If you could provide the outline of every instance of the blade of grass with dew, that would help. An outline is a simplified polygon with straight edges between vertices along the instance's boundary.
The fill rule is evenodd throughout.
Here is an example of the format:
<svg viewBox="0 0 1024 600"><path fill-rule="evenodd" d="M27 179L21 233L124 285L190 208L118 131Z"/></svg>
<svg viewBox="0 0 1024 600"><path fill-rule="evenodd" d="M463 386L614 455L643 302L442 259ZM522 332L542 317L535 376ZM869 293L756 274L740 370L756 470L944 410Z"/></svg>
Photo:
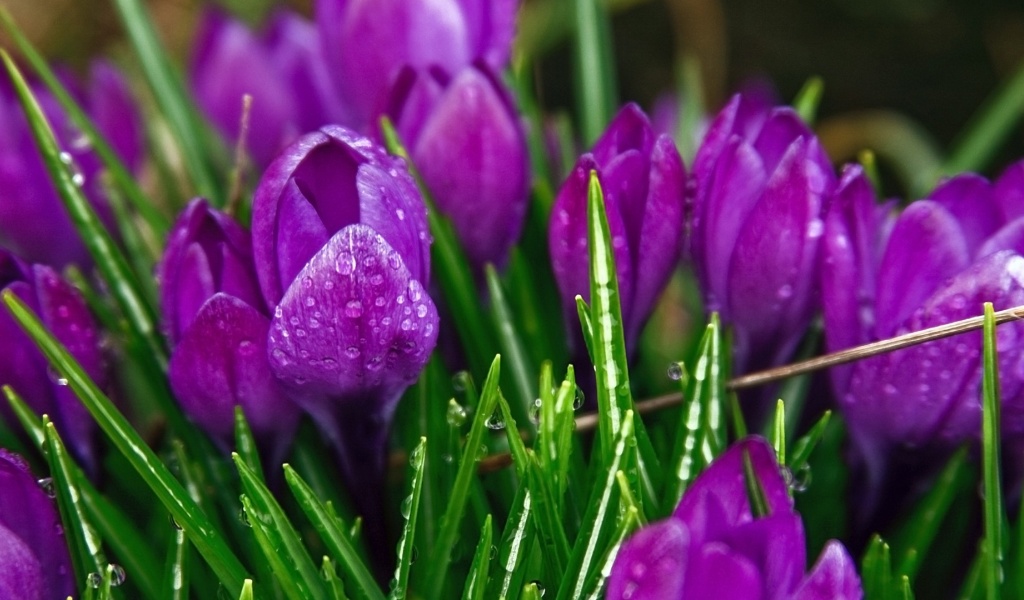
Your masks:
<svg viewBox="0 0 1024 600"><path fill-rule="evenodd" d="M384 596L360 554L351 542L348 534L339 527L339 521L331 514L306 481L302 479L291 465L285 464L283 468L286 482L299 505L340 567L343 573L355 588L352 592L359 598L370 600L384 600Z"/></svg>
<svg viewBox="0 0 1024 600"><path fill-rule="evenodd" d="M199 196L205 197L218 206L223 206L222 192L210 167L211 163L204 140L203 126L194 107L185 92L178 75L168 59L170 55L162 46L153 23L140 0L113 0L116 9L156 101L178 145L182 159Z"/></svg>
<svg viewBox="0 0 1024 600"><path fill-rule="evenodd" d="M242 406L236 405L234 411L234 425L235 451L259 481L265 483L265 479L256 443L252 431L246 418Z"/></svg>
<svg viewBox="0 0 1024 600"><path fill-rule="evenodd" d="M245 507L250 525L263 550L264 555L286 594L295 600L306 599L326 600L326 594L316 568L291 522L272 494L236 452L231 455L240 477L241 485L247 501Z"/></svg>
<svg viewBox="0 0 1024 600"><path fill-rule="evenodd" d="M824 81L819 77L811 77L804 84L798 92L793 101L792 105L802 120L809 126L813 127L815 123L818 109L824 90Z"/></svg>
<svg viewBox="0 0 1024 600"><path fill-rule="evenodd" d="M528 450L528 466L524 481L528 488L533 491L533 520L545 555L544 567L550 581L555 581L563 576L568 563L571 548L563 524L559 507L553 494L549 482L544 476L532 450Z"/></svg>
<svg viewBox="0 0 1024 600"><path fill-rule="evenodd" d="M343 581L338 577L333 563L328 556L324 556L321 565L321 575L325 583L329 598L332 600L348 600L348 595L345 593Z"/></svg>
<svg viewBox="0 0 1024 600"><path fill-rule="evenodd" d="M599 558L606 550L611 528L617 525L616 519L611 518L613 508L613 496L617 489L616 474L627 459L627 447L632 446L634 414L632 410L627 410L615 437L610 461L605 468L600 471L603 477L594 487L583 522L581 530L576 540L567 570L557 594L558 600L581 597L591 574L598 566Z"/></svg>
<svg viewBox="0 0 1024 600"><path fill-rule="evenodd" d="M542 471L550 483L560 512L564 505L563 498L568 485L568 477L571 465L570 456L573 446L574 413L576 393L575 375L573 365L568 366L565 379L556 391L551 388L551 363L545 363L541 385L541 417L538 436L535 446Z"/></svg>
<svg viewBox="0 0 1024 600"><path fill-rule="evenodd" d="M528 582L523 588L520 598L522 600L541 600L543 593L536 582Z"/></svg>
<svg viewBox="0 0 1024 600"><path fill-rule="evenodd" d="M911 582L915 579L923 559L939 532L940 527L956 496L963 493L970 493L973 483L968 465L966 448L961 448L951 458L937 478L926 495L922 498L908 518L902 520L901 526L893 538L892 553L897 559L895 572L903 576L907 576Z"/></svg>
<svg viewBox="0 0 1024 600"><path fill-rule="evenodd" d="M517 330L512 313L506 301L501 282L493 265L487 263L485 272L499 344L507 365L506 372L510 372L516 401L512 413L525 429L529 438L533 439L537 436L536 425L529 416L534 400L537 396L532 374L536 371L530 361Z"/></svg>
<svg viewBox="0 0 1024 600"><path fill-rule="evenodd" d="M480 536L466 581L462 596L463 600L484 600L488 580L492 548L492 538L493 534L492 515L488 514L481 529Z"/></svg>
<svg viewBox="0 0 1024 600"><path fill-rule="evenodd" d="M982 450L983 498L985 563L982 576L984 581L987 598L993 600L1000 598L1002 579L1002 533L1005 517L1000 479L1000 395L998 375L998 358L996 342L994 310L992 303L986 302L984 306L982 399Z"/></svg>
<svg viewBox="0 0 1024 600"><path fill-rule="evenodd" d="M579 321L585 345L589 356L594 356L593 325L591 314L591 308L581 296L577 295L575 299Z"/></svg>
<svg viewBox="0 0 1024 600"><path fill-rule="evenodd" d="M393 580L392 588L389 594L389 600L397 600L405 598L408 592L409 576L414 556L415 535L426 460L427 437L421 437L419 444L410 455L410 462L412 473L411 489L410 494L401 503L401 512L405 522L402 528L401 536L397 546L396 567Z"/></svg>
<svg viewBox="0 0 1024 600"><path fill-rule="evenodd" d="M795 473L804 467L807 463L813 451L824 435L832 414L831 410L826 410L819 419L806 434L797 440L793 445L789 460L790 467Z"/></svg>
<svg viewBox="0 0 1024 600"><path fill-rule="evenodd" d="M184 531L178 529L173 534L164 567L160 596L161 600L189 600L188 556L190 545ZM154 595L149 597L155 598L158 596Z"/></svg>
<svg viewBox="0 0 1024 600"><path fill-rule="evenodd" d="M441 598L450 564L452 553L464 514L471 481L475 475L476 464L480 457L475 449L481 447L487 427L486 422L490 419L497 407L499 395L498 384L500 373L501 358L499 354L494 359L489 370L465 446L466 450L459 464L455 482L442 520L437 542L431 552L432 562L429 572L425 574L424 585L416 585L426 598Z"/></svg>
<svg viewBox="0 0 1024 600"><path fill-rule="evenodd" d="M848 539L848 524L850 520L849 492L850 468L846 462L848 440L841 415L835 414L830 417L821 434L814 453L809 453L806 461L801 463L794 458L790 459L790 467L795 479L804 490L794 496L796 508L803 518L809 552L815 552L824 547L829 539Z"/></svg>
<svg viewBox="0 0 1024 600"><path fill-rule="evenodd" d="M608 578L622 543L629 535L642 526L642 517L637 506L633 505L626 508L623 516L620 520L619 525L612 536L609 549L601 561L602 568L597 571L587 585L588 592L585 597L589 600L598 600L603 593Z"/></svg>
<svg viewBox="0 0 1024 600"><path fill-rule="evenodd" d="M604 2L600 0L573 0L574 16L576 25L574 67L577 113L581 119L580 132L585 145L589 146L597 140L612 117L617 106L615 68L608 17Z"/></svg>
<svg viewBox="0 0 1024 600"><path fill-rule="evenodd" d="M910 580L908 576L902 575L899 582L900 591L900 598L903 600L914 600L914 595L912 589Z"/></svg>
<svg viewBox="0 0 1024 600"><path fill-rule="evenodd" d="M890 557L890 548L879 535L875 534L870 541L861 563L861 577L865 600L890 600L894 586Z"/></svg>
<svg viewBox="0 0 1024 600"><path fill-rule="evenodd" d="M86 113L81 109L44 58L13 21L6 7L0 6L0 21L28 63L60 104L70 119L86 138L120 189L127 197L133 207L158 237L163 238L170 226L169 220L155 208L138 185L134 177Z"/></svg>
<svg viewBox="0 0 1024 600"><path fill-rule="evenodd" d="M45 328L34 313L9 290L4 290L0 296L11 314L60 374L68 379L70 387L120 453L124 455L149 486L178 523L185 530L193 544L231 594L237 593L245 576L244 569L219 532L160 460L69 353Z"/></svg>
<svg viewBox="0 0 1024 600"><path fill-rule="evenodd" d="M533 497L528 487L524 485L518 488L507 520L497 555L498 563L502 570L494 575L485 597L503 599L508 598L513 590L519 589L525 577L525 555L533 545L536 535L533 525L532 512Z"/></svg>
<svg viewBox="0 0 1024 600"><path fill-rule="evenodd" d="M44 415L43 425L50 471L62 522L77 575L76 581L102 577L108 562L102 547L102 541L86 514L77 485L74 466L54 425Z"/></svg>

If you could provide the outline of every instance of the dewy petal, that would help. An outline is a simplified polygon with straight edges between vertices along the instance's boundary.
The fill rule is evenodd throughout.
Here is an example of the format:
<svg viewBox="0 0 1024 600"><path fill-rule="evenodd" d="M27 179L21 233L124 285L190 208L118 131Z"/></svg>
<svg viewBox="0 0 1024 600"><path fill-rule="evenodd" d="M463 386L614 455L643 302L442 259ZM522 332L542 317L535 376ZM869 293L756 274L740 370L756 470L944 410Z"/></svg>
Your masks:
<svg viewBox="0 0 1024 600"><path fill-rule="evenodd" d="M879 338L891 336L898 325L907 319L939 285L966 267L970 258L968 246L958 221L947 209L932 201L916 201L906 208L895 224L879 269L875 310L876 320L876 333Z"/></svg>
<svg viewBox="0 0 1024 600"><path fill-rule="evenodd" d="M794 512L779 512L750 521L722 532L721 536L714 539L713 543L721 542L728 546L732 553L746 558L758 567L766 598L786 598L788 592L798 584L803 575L805 567L805 538L801 517Z"/></svg>
<svg viewBox="0 0 1024 600"><path fill-rule="evenodd" d="M863 592L855 564L842 544L832 539L826 545L814 566L790 598L794 600L861 600Z"/></svg>
<svg viewBox="0 0 1024 600"><path fill-rule="evenodd" d="M609 575L606 596L607 600L657 600L682 598L689 546L689 537L685 526L676 519L670 518L642 528L621 545Z"/></svg>
<svg viewBox="0 0 1024 600"><path fill-rule="evenodd" d="M359 191L360 201L361 222L374 230L401 255L411 277L419 281L429 281L430 272L429 235L425 202L421 200L415 183L405 170L386 169L373 164L363 164L357 173L356 184Z"/></svg>
<svg viewBox="0 0 1024 600"><path fill-rule="evenodd" d="M724 544L710 544L691 551L690 564L683 593L679 599L698 598L727 598L731 600L761 600L763 596L764 583L756 565L744 556L733 553Z"/></svg>
<svg viewBox="0 0 1024 600"><path fill-rule="evenodd" d="M951 178L939 184L927 198L946 208L959 224L968 248L969 255L974 256L982 243L1002 225L1001 211L993 196L992 189L987 179L975 174L965 173Z"/></svg>

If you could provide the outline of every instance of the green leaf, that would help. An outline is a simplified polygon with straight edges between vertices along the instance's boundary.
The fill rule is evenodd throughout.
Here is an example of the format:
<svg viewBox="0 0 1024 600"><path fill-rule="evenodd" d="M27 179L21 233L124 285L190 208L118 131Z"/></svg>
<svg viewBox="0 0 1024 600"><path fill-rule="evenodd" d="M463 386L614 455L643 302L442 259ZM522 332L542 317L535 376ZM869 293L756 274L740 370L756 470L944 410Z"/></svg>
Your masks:
<svg viewBox="0 0 1024 600"><path fill-rule="evenodd" d="M328 556L324 556L322 560L321 573L328 591L331 600L348 600L348 596L345 592L343 583L336 573L333 563Z"/></svg>
<svg viewBox="0 0 1024 600"><path fill-rule="evenodd" d="M164 567L160 598L164 600L189 600L188 554L190 546L186 535L183 530L177 529L172 536L169 550ZM251 588L248 595L251 599ZM251 584L251 579L245 581Z"/></svg>
<svg viewBox="0 0 1024 600"><path fill-rule="evenodd" d="M531 451L527 449L528 457L528 466L525 484L533 493L533 516L536 528L547 558L545 567L553 576L560 577L564 574L571 550L556 500L539 464Z"/></svg>
<svg viewBox="0 0 1024 600"><path fill-rule="evenodd" d="M786 463L786 417L785 404L781 399L776 402L776 409L771 425L771 436L770 440L775 452L780 467L784 467Z"/></svg>
<svg viewBox="0 0 1024 600"><path fill-rule="evenodd" d="M535 372L534 367L529 363L529 359L517 330L511 311L506 301L503 289L497 273L493 265L489 264L484 267L500 349L512 374L512 382L516 400L514 413L518 421L522 423L530 439L536 438L536 425L529 417L534 405L534 400L537 396L531 373Z"/></svg>
<svg viewBox="0 0 1024 600"><path fill-rule="evenodd" d="M743 459L744 477L744 481L752 513L755 519L770 515L770 510L762 483L757 476L748 452L744 451Z"/></svg>
<svg viewBox="0 0 1024 600"><path fill-rule="evenodd" d="M865 600L887 600L894 599L894 583L890 559L890 548L879 535L875 534L871 539L862 561L861 576Z"/></svg>
<svg viewBox="0 0 1024 600"><path fill-rule="evenodd" d="M251 429L245 416L242 406L236 405L234 408L234 426L235 434L236 452L258 480L265 483L265 480L256 442Z"/></svg>
<svg viewBox="0 0 1024 600"><path fill-rule="evenodd" d="M804 84L794 99L793 103L793 107L804 122L810 126L814 125L818 108L824 91L824 81L819 77L811 77Z"/></svg>
<svg viewBox="0 0 1024 600"><path fill-rule="evenodd" d="M245 579L241 591L239 594L239 600L253 600L253 581L250 579Z"/></svg>
<svg viewBox="0 0 1024 600"><path fill-rule="evenodd" d="M994 310L992 303L986 302L984 306L982 402L982 450L984 533L985 563L983 567L983 576L987 598L994 600L1000 599L1002 578L1002 533L1005 517L1002 501L1000 477L1000 398Z"/></svg>
<svg viewBox="0 0 1024 600"><path fill-rule="evenodd" d="M356 597L368 600L384 600L384 596L371 573L350 540L348 535L343 531L337 518L332 516L325 505L316 495L313 490L290 465L286 464L283 467L286 481L299 505L327 547L332 553L346 578L355 588Z"/></svg>
<svg viewBox="0 0 1024 600"><path fill-rule="evenodd" d="M326 594L316 568L289 519L269 490L236 452L231 455L240 477L245 499L243 503L249 523L266 558L287 596L295 600L314 598L318 600L326 600Z"/></svg>
<svg viewBox="0 0 1024 600"><path fill-rule="evenodd" d="M589 146L597 140L612 117L617 106L615 68L608 17L603 0L572 0L576 25L574 66L577 113L581 119L580 131L585 145Z"/></svg>
<svg viewBox="0 0 1024 600"><path fill-rule="evenodd" d="M414 556L415 534L426 459L427 438L421 437L419 445L415 448L410 456L410 462L413 474L410 495L401 502L401 511L405 522L402 529L402 533L397 547L396 568L392 588L388 599L400 599L405 598L408 592L409 574Z"/></svg>
<svg viewBox="0 0 1024 600"><path fill-rule="evenodd" d="M537 582L529 582L524 587L520 599L523 600L541 600L543 593L539 587Z"/></svg>
<svg viewBox="0 0 1024 600"><path fill-rule="evenodd" d="M497 559L503 570L493 577L486 598L497 598L503 600L509 597L513 590L517 589L525 578L526 552L533 544L536 534L532 519L533 496L527 485L520 485L516 492L498 552Z"/></svg>
<svg viewBox="0 0 1024 600"><path fill-rule="evenodd" d="M78 397L114 445L150 487L178 524L185 530L193 544L231 594L239 593L246 571L208 518L112 403L99 389L63 345L52 336L27 306L9 290L4 290L0 295L14 318L36 344L59 373L68 380L70 388Z"/></svg>
<svg viewBox="0 0 1024 600"><path fill-rule="evenodd" d="M790 467L794 474L798 473L802 469L806 466L813 451L823 437L825 433L831 417L831 410L826 410L815 424L806 434L795 442L789 461Z"/></svg>
<svg viewBox="0 0 1024 600"><path fill-rule="evenodd" d="M589 356L594 356L593 333L593 327L590 307L579 294L575 298L577 309L577 314L579 318L585 345Z"/></svg>
<svg viewBox="0 0 1024 600"><path fill-rule="evenodd" d="M468 576L466 579L465 588L462 596L463 600L484 600L489 576L489 568L492 549L492 538L493 532L492 515L488 514L485 518Z"/></svg>
<svg viewBox="0 0 1024 600"><path fill-rule="evenodd" d="M588 592L585 596L590 600L596 600L600 598L623 541L633 532L642 526L643 519L637 506L630 506L624 509L624 514L610 540L610 547L601 561L602 568L595 572L587 585ZM620 484L620 489L624 488Z"/></svg>

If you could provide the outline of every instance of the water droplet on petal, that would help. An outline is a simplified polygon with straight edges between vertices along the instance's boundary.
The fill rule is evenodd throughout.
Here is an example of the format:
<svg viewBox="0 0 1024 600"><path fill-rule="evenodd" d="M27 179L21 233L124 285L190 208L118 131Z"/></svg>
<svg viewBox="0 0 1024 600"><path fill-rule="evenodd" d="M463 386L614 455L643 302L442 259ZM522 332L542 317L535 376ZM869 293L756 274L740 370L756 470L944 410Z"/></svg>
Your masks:
<svg viewBox="0 0 1024 600"><path fill-rule="evenodd" d="M361 302L357 299L353 299L348 302L345 307L344 311L346 316L350 318L357 318L361 316L363 312L363 307Z"/></svg>

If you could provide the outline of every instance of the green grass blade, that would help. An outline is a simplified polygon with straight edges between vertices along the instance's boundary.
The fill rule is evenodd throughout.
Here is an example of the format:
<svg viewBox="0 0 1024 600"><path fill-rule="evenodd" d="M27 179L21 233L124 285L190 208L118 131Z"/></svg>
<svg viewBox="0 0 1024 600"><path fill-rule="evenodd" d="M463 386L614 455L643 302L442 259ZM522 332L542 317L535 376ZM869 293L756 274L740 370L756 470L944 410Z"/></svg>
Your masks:
<svg viewBox="0 0 1024 600"><path fill-rule="evenodd" d="M567 566L571 549L563 524L562 518L548 481L544 477L540 465L533 456L532 451L528 451L530 459L526 484L533 493L533 514L538 535L545 551L545 566L547 571L557 578L562 577Z"/></svg>
<svg viewBox="0 0 1024 600"><path fill-rule="evenodd" d="M156 263L160 258L151 247L144 243L140 229L140 225L126 206L120 192L109 184L109 176L103 175L103 188L114 215L121 241L125 249L125 253L130 263L134 279L138 284L140 293L144 295L146 301L149 306L158 306L157 280L153 275ZM164 235L150 233L150 238L162 240Z"/></svg>
<svg viewBox="0 0 1024 600"><path fill-rule="evenodd" d="M463 600L484 600L487 586L492 548L492 539L493 533L492 516L488 514L481 529L480 538L478 542L462 596Z"/></svg>
<svg viewBox="0 0 1024 600"><path fill-rule="evenodd" d="M8 385L4 385L3 390L4 394L16 417L31 440L37 449L41 450L45 447L46 439L42 421L24 401L16 391Z"/></svg>
<svg viewBox="0 0 1024 600"><path fill-rule="evenodd" d="M339 526L340 522L331 514L306 481L302 479L290 465L284 464L285 479L299 505L327 547L333 554L348 581L354 586L355 597L367 600L384 600L384 596L366 565L344 530Z"/></svg>
<svg viewBox="0 0 1024 600"><path fill-rule="evenodd" d="M804 122L813 127L824 90L824 81L819 77L811 77L804 84L797 94L793 102L793 107Z"/></svg>
<svg viewBox="0 0 1024 600"><path fill-rule="evenodd" d="M528 582L523 588L522 594L520 596L520 600L541 600L543 593L542 588L540 588L537 582Z"/></svg>
<svg viewBox="0 0 1024 600"><path fill-rule="evenodd" d="M247 502L245 508L248 520L265 556L287 595L294 600L311 599L326 600L326 594L317 570L290 520L266 486L246 464L237 453L233 453L232 458L238 471Z"/></svg>
<svg viewBox="0 0 1024 600"><path fill-rule="evenodd" d="M178 524L185 530L193 544L231 594L238 593L246 576L244 568L209 519L190 497L186 491L111 402L100 390L63 346L48 332L30 309L8 290L4 290L0 295L14 318L33 340L62 377L67 378L71 388L111 441L150 487Z"/></svg>
<svg viewBox="0 0 1024 600"><path fill-rule="evenodd" d="M536 424L528 417L537 394L531 373L535 373L535 368L531 365L516 327L511 310L506 300L498 274L493 265L489 264L484 267L498 339L502 353L506 358L507 370L511 372L511 378L515 392L514 415L523 426L531 439L536 437Z"/></svg>
<svg viewBox="0 0 1024 600"><path fill-rule="evenodd" d="M492 578L486 598L496 598L502 600L509 597L513 590L520 589L521 582L525 579L526 552L533 544L536 533L534 529L532 516L533 498L529 489L524 485L517 489L498 552L497 558L502 570Z"/></svg>
<svg viewBox="0 0 1024 600"><path fill-rule="evenodd" d="M152 21L140 0L112 0L115 6L155 99L175 138L191 181L195 186L198 195L208 198L216 205L221 205L223 201L219 186L210 168L204 140L203 126L168 58L169 54L162 46Z"/></svg>
<svg viewBox="0 0 1024 600"><path fill-rule="evenodd" d="M329 597L333 600L348 600L348 595L345 593L343 581L338 577L333 563L328 556L324 556L322 561L321 570L321 574L325 582Z"/></svg>
<svg viewBox="0 0 1024 600"><path fill-rule="evenodd" d="M421 437L419 445L415 448L410 456L410 462L413 474L410 495L401 502L401 511L405 521L397 548L396 568L393 581L393 585L389 595L389 600L404 599L408 593L409 575L414 557L415 534L426 461L427 438Z"/></svg>
<svg viewBox="0 0 1024 600"><path fill-rule="evenodd" d="M876 534L872 537L864 556L862 560L861 573L862 584L865 600L888 600L892 599L893 583L889 547L880 536Z"/></svg>
<svg viewBox="0 0 1024 600"><path fill-rule="evenodd" d="M567 490L573 445L574 413L576 407L576 389L574 368L570 365L567 370L566 377L555 393L551 391L549 385L541 383L541 413L540 432L535 446L542 471L548 479L559 510L564 507L563 497Z"/></svg>
<svg viewBox="0 0 1024 600"><path fill-rule="evenodd" d="M589 356L594 356L593 333L593 327L590 307L579 294L575 298L580 325L586 348Z"/></svg>
<svg viewBox="0 0 1024 600"><path fill-rule="evenodd" d="M996 342L994 310L991 303L985 302L984 306L983 349L982 414L982 452L984 533L985 561L983 576L987 598L994 600L1000 598L1002 579L1002 530L1005 517L1003 508L1000 478L1000 396L998 376L998 354Z"/></svg>
<svg viewBox="0 0 1024 600"><path fill-rule="evenodd" d="M790 467L794 474L798 473L802 469L806 466L813 451L823 437L828 426L831 416L831 410L826 410L818 421L811 428L806 434L795 442L789 461Z"/></svg>
<svg viewBox="0 0 1024 600"><path fill-rule="evenodd" d="M188 555L190 546L186 535L183 530L176 530L171 540L171 544L164 567L162 583L159 597L163 600L189 600ZM147 597L157 598L156 594Z"/></svg>
<svg viewBox="0 0 1024 600"><path fill-rule="evenodd" d="M587 583L588 592L585 596L590 600L596 600L600 598L622 543L629 535L643 525L643 520L638 507L634 505L626 508L624 514L611 538L610 547L601 562L602 566ZM624 485L620 485L620 489L624 489Z"/></svg>
<svg viewBox="0 0 1024 600"><path fill-rule="evenodd" d="M776 409L771 425L771 434L770 441L775 451L780 466L785 466L786 462L786 421L785 404L781 399L776 402Z"/></svg>
<svg viewBox="0 0 1024 600"><path fill-rule="evenodd" d="M581 119L580 131L585 145L589 146L597 140L612 117L617 106L615 68L608 17L604 2L600 0L572 0L576 25L574 66L577 113Z"/></svg>
<svg viewBox="0 0 1024 600"><path fill-rule="evenodd" d="M244 409L240 406L235 406L234 416L236 452L257 479L261 482L265 483L264 475L256 443L252 431L244 414Z"/></svg>
<svg viewBox="0 0 1024 600"><path fill-rule="evenodd" d="M250 579L245 579L241 591L239 594L239 600L253 600L253 581Z"/></svg>

